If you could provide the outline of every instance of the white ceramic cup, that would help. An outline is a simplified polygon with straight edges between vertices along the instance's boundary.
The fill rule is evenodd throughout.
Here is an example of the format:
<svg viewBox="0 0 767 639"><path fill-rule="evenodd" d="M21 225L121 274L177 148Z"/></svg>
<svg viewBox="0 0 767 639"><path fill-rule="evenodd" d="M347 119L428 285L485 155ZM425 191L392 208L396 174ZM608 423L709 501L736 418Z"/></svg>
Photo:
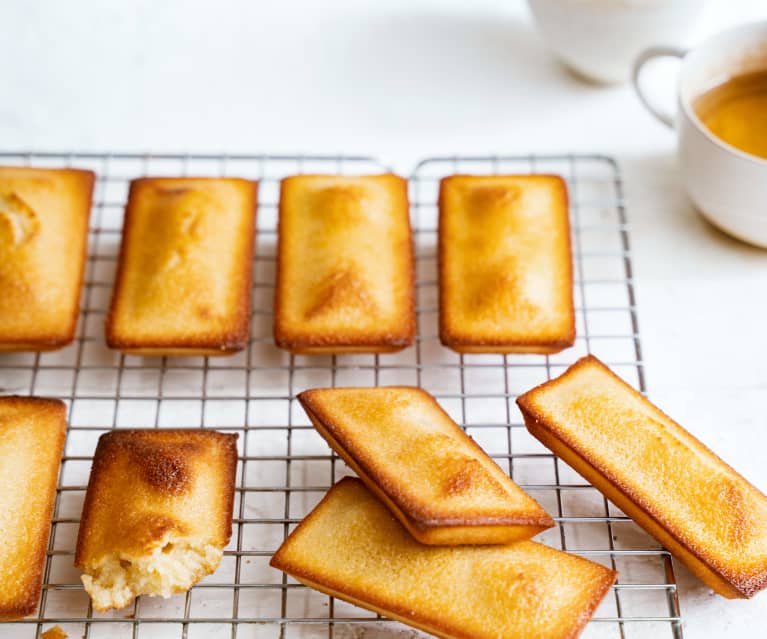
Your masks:
<svg viewBox="0 0 767 639"><path fill-rule="evenodd" d="M743 152L724 142L708 131L693 110L693 101L707 90L733 76L767 69L767 20L731 28L712 37L690 51L669 47L653 47L640 55L635 64L633 74L634 87L641 101L655 117L668 126L677 129L679 162L684 185L694 204L705 218L724 231L747 242L767 248L767 160ZM672 56L681 58L678 85L678 105L676 117L655 106L642 90L639 77L645 64L655 57Z"/></svg>
<svg viewBox="0 0 767 639"><path fill-rule="evenodd" d="M527 0L539 30L549 46L564 63L582 76L599 83L620 83L629 81L633 62L642 50L659 42L685 43L685 38L708 0Z"/></svg>

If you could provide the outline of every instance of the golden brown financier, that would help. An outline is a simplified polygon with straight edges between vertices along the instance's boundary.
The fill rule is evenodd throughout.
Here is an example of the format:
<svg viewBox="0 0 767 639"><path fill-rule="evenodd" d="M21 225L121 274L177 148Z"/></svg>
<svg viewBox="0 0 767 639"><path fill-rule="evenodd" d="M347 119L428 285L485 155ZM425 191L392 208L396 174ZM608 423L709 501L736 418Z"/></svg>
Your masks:
<svg viewBox="0 0 767 639"><path fill-rule="evenodd" d="M0 540L0 620L19 619L34 612L41 594L42 580L61 457L63 451L66 431L66 406L60 400L13 396L0 398Z"/></svg>
<svg viewBox="0 0 767 639"><path fill-rule="evenodd" d="M203 429L114 430L99 438L84 504L74 564L83 570L82 581L97 611L126 607L137 595L158 595L166 598L175 593L184 592L205 576L215 571L231 536L233 496L237 455L236 436Z"/></svg>
<svg viewBox="0 0 767 639"><path fill-rule="evenodd" d="M398 351L412 344L415 336L414 263L406 179L389 174L368 176L299 175L282 180L280 201L278 262L274 330L276 345L293 353L308 354Z"/></svg>
<svg viewBox="0 0 767 639"><path fill-rule="evenodd" d="M380 498L414 537L423 544L441 545L509 543L530 538L555 524L537 502L526 494L449 416L429 393L415 387L376 387L372 388L335 388L306 390L297 397L316 428L329 444L359 476L370 490Z"/></svg>
<svg viewBox="0 0 767 639"><path fill-rule="evenodd" d="M598 564L534 542L524 541L509 545L461 546L426 546L417 542L383 504L358 479L346 478L337 483L275 553L270 563L310 587L443 638L452 639L571 639L576 638L616 579L616 573Z"/></svg>
<svg viewBox="0 0 767 639"><path fill-rule="evenodd" d="M60 348L72 342L75 336L87 249L88 225L95 174L90 171L74 169L44 169L24 167L0 167L0 306L0 351L45 351Z"/></svg>
<svg viewBox="0 0 767 639"><path fill-rule="evenodd" d="M520 396L517 401L530 432L589 481L685 564L701 579L718 593L729 598L749 598L767 585L767 497L685 430L612 372L594 356L588 356L579 360L562 375Z"/></svg>
<svg viewBox="0 0 767 639"><path fill-rule="evenodd" d="M454 175L441 180L439 199L439 287L440 337L443 344L460 353L554 353L573 345L575 337L575 321L567 187L562 177L550 175L482 176Z"/></svg>
<svg viewBox="0 0 767 639"><path fill-rule="evenodd" d="M106 338L109 346L129 354L146 355L228 355L246 347L249 333L257 187L255 182L237 178L186 178L141 178L131 182L115 286L106 324Z"/></svg>

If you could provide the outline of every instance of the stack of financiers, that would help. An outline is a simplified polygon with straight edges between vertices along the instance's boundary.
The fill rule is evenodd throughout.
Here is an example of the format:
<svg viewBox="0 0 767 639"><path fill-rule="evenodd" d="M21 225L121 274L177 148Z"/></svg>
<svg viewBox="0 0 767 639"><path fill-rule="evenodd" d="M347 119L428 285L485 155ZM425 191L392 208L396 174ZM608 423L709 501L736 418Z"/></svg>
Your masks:
<svg viewBox="0 0 767 639"><path fill-rule="evenodd" d="M555 525L551 517L506 474L447 414L427 392L412 387L314 389L302 392L298 398L317 430L360 478L341 479L277 550L270 564L313 588L442 637L558 639L577 636L615 580L617 574L603 566L529 540L532 536Z"/></svg>

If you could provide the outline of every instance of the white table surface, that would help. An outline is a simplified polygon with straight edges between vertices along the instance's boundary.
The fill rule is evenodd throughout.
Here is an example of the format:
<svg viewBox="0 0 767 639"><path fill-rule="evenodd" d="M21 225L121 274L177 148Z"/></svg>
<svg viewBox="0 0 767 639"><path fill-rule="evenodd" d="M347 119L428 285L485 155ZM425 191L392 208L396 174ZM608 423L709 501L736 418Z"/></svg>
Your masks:
<svg viewBox="0 0 767 639"><path fill-rule="evenodd" d="M553 60L532 28L524 2L483 0L296 1L289 3L241 1L165 3L143 0L130 3L5 0L0 6L2 81L0 104L0 146L5 150L128 150L280 152L356 152L379 155L407 173L419 157L458 153L603 152L619 157L624 171L631 218L640 323L650 397L757 485L767 491L767 417L767 253L734 241L711 227L694 212L679 187L672 135L643 111L628 87L598 88L580 82ZM767 624L767 594L747 602L722 600L677 565L687 638L758 636ZM767 5L761 0L715 0L702 17L698 36L739 21L767 18Z"/></svg>

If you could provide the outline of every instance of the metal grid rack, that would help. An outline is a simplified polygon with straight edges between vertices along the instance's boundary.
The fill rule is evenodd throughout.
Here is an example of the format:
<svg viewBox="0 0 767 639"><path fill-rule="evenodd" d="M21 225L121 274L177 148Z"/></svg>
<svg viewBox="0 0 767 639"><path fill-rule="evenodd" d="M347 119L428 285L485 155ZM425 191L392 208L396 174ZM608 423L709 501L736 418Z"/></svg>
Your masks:
<svg viewBox="0 0 767 639"><path fill-rule="evenodd" d="M313 429L294 398L303 389L316 386L416 384L431 392L476 441L556 518L557 526L540 536L542 541L618 569L621 577L584 631L584 637L683 637L671 557L611 503L528 434L514 403L515 396L560 372L582 354L593 352L644 392L643 366L638 332L627 222L618 167L611 158L591 155L435 158L419 162L411 178L411 207L417 256L418 338L416 346L392 355L292 356L274 347L271 335L278 183L283 176L301 172L374 173L387 169L371 158L243 155L1 153L2 163L92 168L98 175L89 240L89 254L77 340L72 346L54 353L0 355L0 392L62 397L68 404L70 425L60 474L39 612L20 622L0 624L0 637L31 639L57 623L71 636L89 639L224 638L394 637L419 632L308 589L267 566L271 553L332 484L349 471ZM233 175L260 180L251 341L246 351L229 358L141 358L112 352L104 345L103 320L112 284L128 181L142 175ZM233 535L219 570L187 593L167 600L142 597L126 610L97 614L91 608L72 563L80 511L96 439L111 428L176 426L212 428L240 434ZM571 200L578 338L574 347L554 356L458 355L440 346L437 334L436 283L436 197L439 178L452 173L558 173L568 180Z"/></svg>

